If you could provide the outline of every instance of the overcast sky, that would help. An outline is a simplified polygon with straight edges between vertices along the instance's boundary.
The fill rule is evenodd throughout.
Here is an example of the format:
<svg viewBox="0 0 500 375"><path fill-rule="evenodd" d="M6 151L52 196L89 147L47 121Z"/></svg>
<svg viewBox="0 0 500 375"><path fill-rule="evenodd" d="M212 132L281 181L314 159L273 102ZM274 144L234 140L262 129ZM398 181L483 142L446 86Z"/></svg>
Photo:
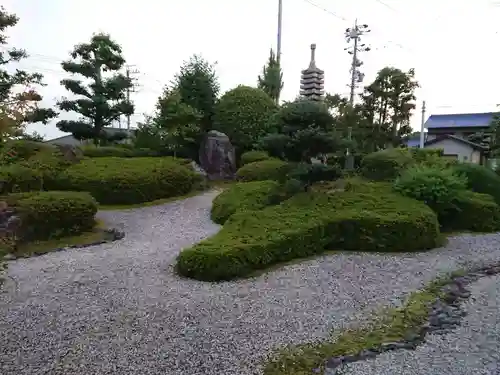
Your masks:
<svg viewBox="0 0 500 375"><path fill-rule="evenodd" d="M362 39L372 50L361 55L366 84L371 81L378 70L388 65L403 69L415 68L417 78L422 87L418 92L418 112L412 119L413 128L419 128L421 100L427 100L428 114L495 110L496 103L500 103L500 77L495 68L500 37L498 23L500 8L493 0L382 0L283 0L282 64L285 84L282 99L291 100L297 96L300 83L300 71L308 66L311 42L317 44L317 66L325 71L326 92L347 94L349 79L349 56L345 50L344 30L358 18L359 22L368 24L372 31ZM56 99L67 94L58 82L66 76L60 67L60 61L67 58L74 44L88 41L94 32L106 32L122 45L127 62L137 68L140 87L133 97L137 107L133 122L140 121L143 113L151 113L163 86L170 81L184 60L196 52L216 64L223 92L239 84L254 85L272 47L276 46L278 0L144 0L140 1L106 0L71 1L67 0L3 0L2 4L20 17L19 25L9 31L11 45L26 49L31 56L20 65L24 68L43 73L48 86L42 90L46 104L53 105ZM61 134L54 125L30 127L50 139Z"/></svg>

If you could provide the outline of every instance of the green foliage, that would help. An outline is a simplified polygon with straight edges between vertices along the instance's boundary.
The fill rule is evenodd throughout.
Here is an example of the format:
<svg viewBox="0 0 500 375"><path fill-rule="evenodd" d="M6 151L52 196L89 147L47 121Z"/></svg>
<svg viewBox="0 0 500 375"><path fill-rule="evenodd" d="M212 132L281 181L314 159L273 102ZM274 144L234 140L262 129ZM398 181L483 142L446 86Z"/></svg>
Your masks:
<svg viewBox="0 0 500 375"><path fill-rule="evenodd" d="M57 147L35 142L19 140L8 142L0 154L2 162L0 165L0 181L2 181L2 185L0 189L0 193L36 191L43 190L46 184L51 180L62 170L72 164L67 161Z"/></svg>
<svg viewBox="0 0 500 375"><path fill-rule="evenodd" d="M282 180L290 170L292 166L288 163L277 159L272 158L265 160L259 161L247 164L241 167L236 173L236 178L241 181L247 181L278 180Z"/></svg>
<svg viewBox="0 0 500 375"><path fill-rule="evenodd" d="M79 163L72 166L59 174L52 188L56 190L87 191L101 204L132 204L145 202L182 195L188 193L200 178L189 167L181 165L175 158L127 158L101 157L97 158L86 159Z"/></svg>
<svg viewBox="0 0 500 375"><path fill-rule="evenodd" d="M493 171L486 167L470 163L459 163L453 168L456 173L465 175L467 179L467 188L478 193L488 194L492 196L499 205L500 203L500 177Z"/></svg>
<svg viewBox="0 0 500 375"><path fill-rule="evenodd" d="M451 207L454 199L457 195L466 190L467 180L464 176L456 174L453 169L445 169L433 167L415 166L404 171L394 182L394 190L403 195L422 201L431 207L438 214Z"/></svg>
<svg viewBox="0 0 500 375"><path fill-rule="evenodd" d="M357 177L352 177L344 180L345 184L344 187L345 191L348 191L356 193L381 194L381 195L386 194L394 193L393 188L393 183L389 182L375 182L367 180Z"/></svg>
<svg viewBox="0 0 500 375"><path fill-rule="evenodd" d="M224 224L234 213L239 212L255 210L259 210L269 205L269 198L271 194L279 186L277 182L268 180L269 181L258 181L238 183L230 186L214 199L211 212L211 216L213 221L219 224Z"/></svg>
<svg viewBox="0 0 500 375"><path fill-rule="evenodd" d="M271 206L259 211L245 212L233 215L218 234L192 247L181 252L177 260L177 270L182 275L201 280L226 280L249 275L255 270L268 267L273 264L320 253L328 249L339 249L361 251L420 251L435 247L439 242L439 229L436 215L423 203L394 194L382 195L358 194L347 192L338 194L304 193L296 196L277 206Z"/></svg>
<svg viewBox="0 0 500 375"><path fill-rule="evenodd" d="M21 241L42 240L60 237L71 234L80 233L93 227L95 223L94 218L97 211L97 203L93 197L89 194L84 192L69 192L51 191L49 192L44 192L13 194L7 197L7 201L9 205L14 207L21 219L21 227L19 232L21 235Z"/></svg>
<svg viewBox="0 0 500 375"><path fill-rule="evenodd" d="M327 154L327 164L330 165L338 165L342 167L342 168L345 166L346 162L346 155L329 154L328 156ZM363 154L355 154L353 155L354 159L354 168L358 170L361 166L362 160L363 159L365 155Z"/></svg>
<svg viewBox="0 0 500 375"><path fill-rule="evenodd" d="M308 164L302 163L290 172L288 176L289 178L301 181L303 185L307 188L313 184L322 181L333 181L339 179L342 175L341 167L337 166L318 164Z"/></svg>
<svg viewBox="0 0 500 375"><path fill-rule="evenodd" d="M158 156L156 152L150 149L142 148L138 148L130 149L121 147L107 146L88 146L80 147L85 157L91 157L151 157Z"/></svg>
<svg viewBox="0 0 500 375"><path fill-rule="evenodd" d="M259 75L258 80L258 88L262 90L271 97L274 102L278 103L279 101L280 94L283 88L283 74L280 67L274 52L271 48L269 58L266 66L263 67L262 75Z"/></svg>
<svg viewBox="0 0 500 375"><path fill-rule="evenodd" d="M374 135L380 146L394 145L395 147L400 145L403 138L413 131L409 123L412 113L415 108L415 90L420 86L415 79L415 72L413 68L406 72L393 67L385 67L379 71L374 81L366 87L362 96L362 102L361 111L371 127L378 130Z"/></svg>
<svg viewBox="0 0 500 375"><path fill-rule="evenodd" d="M241 161L240 161L242 166L250 163L269 159L270 157L268 153L264 151L263 151L254 150L243 153L241 156Z"/></svg>
<svg viewBox="0 0 500 375"><path fill-rule="evenodd" d="M244 86L239 86L223 94L216 107L215 124L215 128L228 136L234 146L240 151L245 151L251 149L258 139L265 135L270 131L269 126L270 126L269 119L276 110L276 105L273 101L270 96L260 89Z"/></svg>
<svg viewBox="0 0 500 375"><path fill-rule="evenodd" d="M466 190L461 192L454 197L452 206L448 210L444 211L439 214L439 220L443 230L450 231L494 232L500 231L500 208L495 201L490 195L471 192Z"/></svg>
<svg viewBox="0 0 500 375"><path fill-rule="evenodd" d="M406 168L415 163L410 152L406 149L385 149L387 150L378 151L367 155L362 159L361 168L361 172L364 177L371 180L378 181L393 180Z"/></svg>
<svg viewBox="0 0 500 375"><path fill-rule="evenodd" d="M47 109L38 107L43 97L34 89L37 86L44 86L43 81L43 75L38 73L29 73L16 64L28 57L27 52L19 48L7 47L8 36L6 32L9 28L14 27L18 24L19 18L14 14L8 13L4 7L0 5L0 141L2 141L8 136L23 136L26 123L32 123L41 122L44 124L58 115L51 109ZM14 122L12 112L16 112ZM14 128L12 134L9 128ZM5 68L9 65L9 69Z"/></svg>
<svg viewBox="0 0 500 375"><path fill-rule="evenodd" d="M260 148L266 151L272 156L295 162L303 161L308 162L314 157L332 152L338 147L340 142L334 135L334 120L326 105L315 101L301 100L294 101L296 102L287 103L281 107L277 115L273 117L274 126L279 130L279 134L272 133L260 139L259 144Z"/></svg>
<svg viewBox="0 0 500 375"><path fill-rule="evenodd" d="M124 134L112 135L105 131L105 127L111 125L123 115L130 115L134 113L134 105L126 98L126 91L133 86L132 79L119 72L124 66L126 61L122 55L122 48L106 34L94 34L89 43L76 45L71 54L72 60L64 61L61 65L64 70L72 75L79 74L84 79L65 79L60 82L69 92L79 97L75 99L64 98L57 103L62 111L75 112L80 116L80 120L61 120L57 123L57 127L64 132L70 132L78 140L93 139L95 144L105 141L115 141L123 138ZM90 83L85 85L84 80Z"/></svg>
<svg viewBox="0 0 500 375"><path fill-rule="evenodd" d="M204 132L213 129L213 119L215 112L215 108L220 88L214 66L198 55L194 55L180 67L180 71L175 77L173 84L173 88L178 90L182 103L194 109L201 116L200 125L201 131Z"/></svg>

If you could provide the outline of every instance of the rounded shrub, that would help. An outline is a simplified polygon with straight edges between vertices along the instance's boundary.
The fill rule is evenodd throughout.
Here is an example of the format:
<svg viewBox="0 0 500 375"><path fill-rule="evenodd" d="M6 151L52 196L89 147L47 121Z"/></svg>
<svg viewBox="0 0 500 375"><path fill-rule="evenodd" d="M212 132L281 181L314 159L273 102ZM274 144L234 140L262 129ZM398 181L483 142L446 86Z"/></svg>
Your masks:
<svg viewBox="0 0 500 375"><path fill-rule="evenodd" d="M250 163L269 159L270 158L269 154L265 151L253 150L254 151L249 151L242 154L241 157L241 164L242 166Z"/></svg>
<svg viewBox="0 0 500 375"><path fill-rule="evenodd" d="M367 155L362 159L361 166L361 172L364 178L376 181L386 181L395 179L401 171L405 169L415 162L409 150L396 148L398 149L389 149L375 152Z"/></svg>
<svg viewBox="0 0 500 375"><path fill-rule="evenodd" d="M499 205L500 203L500 177L492 170L483 166L471 163L460 163L452 167L456 173L464 175L467 179L467 188L478 193L488 194L492 196Z"/></svg>
<svg viewBox="0 0 500 375"><path fill-rule="evenodd" d="M455 173L453 169L447 168L446 169L435 167L415 166L404 171L395 181L393 186L395 191L405 196L416 199L425 203L438 213L449 208L451 206L454 199L459 193L466 190L467 180L464 176Z"/></svg>
<svg viewBox="0 0 500 375"><path fill-rule="evenodd" d="M21 225L19 232L21 241L42 240L60 237L65 235L76 234L91 229L95 224L94 217L98 209L98 205L96 201L89 193L81 192L48 191L50 192L39 192L12 194L7 197L7 203L15 209L21 220Z"/></svg>
<svg viewBox="0 0 500 375"><path fill-rule="evenodd" d="M265 135L269 132L269 119L277 108L275 103L265 92L260 89L247 86L239 86L223 94L216 107L215 120L215 126L216 130L223 132L227 135L236 148L240 150L247 150L251 148L259 138Z"/></svg>
<svg viewBox="0 0 500 375"><path fill-rule="evenodd" d="M259 211L244 212L235 214L216 235L190 248L183 250L178 257L176 266L179 273L185 276L201 280L227 280L248 275L258 269L266 268L273 264L313 255L329 249L337 249L363 251L420 251L435 247L439 244L440 236L436 214L427 206L421 202L395 194L362 194L346 192L337 194L311 193L302 193L278 205L265 208Z"/></svg>
<svg viewBox="0 0 500 375"><path fill-rule="evenodd" d="M309 186L315 183L322 181L333 181L339 179L342 175L342 169L337 165L309 164L301 163L288 174L289 178L301 181L305 186Z"/></svg>
<svg viewBox="0 0 500 375"><path fill-rule="evenodd" d="M278 185L276 181L258 181L237 183L229 187L214 199L211 212L211 216L213 221L219 224L223 224L231 216L237 212L256 210L261 209L269 205L270 195L274 192Z"/></svg>
<svg viewBox="0 0 500 375"><path fill-rule="evenodd" d="M177 160L170 158L125 158L103 157L86 159L81 162L70 167L58 175L53 188L59 190L84 191L90 192L100 204L130 204L139 203L186 194L190 191L199 178L191 168L181 165Z"/></svg>
<svg viewBox="0 0 500 375"><path fill-rule="evenodd" d="M459 193L454 199L452 207L440 213L438 218L444 231L461 231L484 232L495 232L500 230L500 208L492 196L485 194L475 193L467 190Z"/></svg>
<svg viewBox="0 0 500 375"><path fill-rule="evenodd" d="M144 148L133 149L131 148L111 146L102 146L98 147L94 146L85 146L81 148L85 157L150 157L157 156L156 152L152 150Z"/></svg>
<svg viewBox="0 0 500 375"><path fill-rule="evenodd" d="M236 173L236 178L241 181L246 181L279 180L283 179L292 167L291 164L281 160L272 158L247 164L240 168Z"/></svg>

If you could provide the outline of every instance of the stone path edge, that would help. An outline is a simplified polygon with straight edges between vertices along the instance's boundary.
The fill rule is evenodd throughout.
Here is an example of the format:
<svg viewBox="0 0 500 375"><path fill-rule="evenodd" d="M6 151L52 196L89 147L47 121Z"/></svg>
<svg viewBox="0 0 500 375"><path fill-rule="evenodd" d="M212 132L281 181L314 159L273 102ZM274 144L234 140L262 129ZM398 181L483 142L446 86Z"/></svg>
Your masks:
<svg viewBox="0 0 500 375"><path fill-rule="evenodd" d="M373 358L385 352L397 350L414 350L419 345L424 343L428 334L446 334L459 326L466 313L460 304L471 296L471 292L467 289L468 285L484 277L500 274L500 261L492 264L477 266L462 270L458 270L437 279L425 289L436 296L434 301L430 304L425 321L422 325L410 328L406 333L404 339L392 342L383 342L377 347L363 350L355 354L349 355L340 355L332 357L323 363L324 375L341 375L344 365ZM319 367L312 369L312 373L320 374L323 370ZM406 304L403 309L407 308Z"/></svg>

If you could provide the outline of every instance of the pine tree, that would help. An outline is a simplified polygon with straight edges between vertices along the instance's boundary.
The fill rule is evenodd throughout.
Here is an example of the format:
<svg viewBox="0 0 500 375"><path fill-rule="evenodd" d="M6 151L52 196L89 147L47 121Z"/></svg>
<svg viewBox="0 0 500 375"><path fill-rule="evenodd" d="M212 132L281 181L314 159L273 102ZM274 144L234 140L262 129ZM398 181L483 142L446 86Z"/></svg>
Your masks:
<svg viewBox="0 0 500 375"><path fill-rule="evenodd" d="M52 118L58 115L51 109L40 108L38 105L42 98L35 89L36 86L43 86L43 75L36 73L29 73L23 70L16 69L15 73L10 73L2 67L8 64L16 63L28 57L27 52L21 49L4 47L7 45L6 29L17 25L19 18L14 14L8 13L5 8L0 6L0 46L3 48L0 51L0 142L7 137L16 136L21 136L24 132L24 128L27 123L32 123L41 122L45 124ZM18 88L24 88L21 90L13 90Z"/></svg>
<svg viewBox="0 0 500 375"><path fill-rule="evenodd" d="M258 87L268 94L278 104L281 91L283 87L283 75L280 67L277 61L274 51L271 48L269 58L266 66L263 67L263 73L258 78Z"/></svg>
<svg viewBox="0 0 500 375"><path fill-rule="evenodd" d="M80 75L90 83L86 84L80 79L65 79L60 82L66 89L80 98L72 100L64 98L57 104L61 110L75 112L81 116L79 120L62 120L57 123L57 127L63 131L72 133L74 137L80 140L93 139L94 143L110 141L110 136L105 132L105 127L110 125L122 115L130 115L134 113L134 105L126 99L126 90L132 87L132 81L119 71L123 68L126 62L123 56L121 47L106 34L96 34L91 38L90 43L76 45L71 55L73 60L62 62L62 68L68 73Z"/></svg>

